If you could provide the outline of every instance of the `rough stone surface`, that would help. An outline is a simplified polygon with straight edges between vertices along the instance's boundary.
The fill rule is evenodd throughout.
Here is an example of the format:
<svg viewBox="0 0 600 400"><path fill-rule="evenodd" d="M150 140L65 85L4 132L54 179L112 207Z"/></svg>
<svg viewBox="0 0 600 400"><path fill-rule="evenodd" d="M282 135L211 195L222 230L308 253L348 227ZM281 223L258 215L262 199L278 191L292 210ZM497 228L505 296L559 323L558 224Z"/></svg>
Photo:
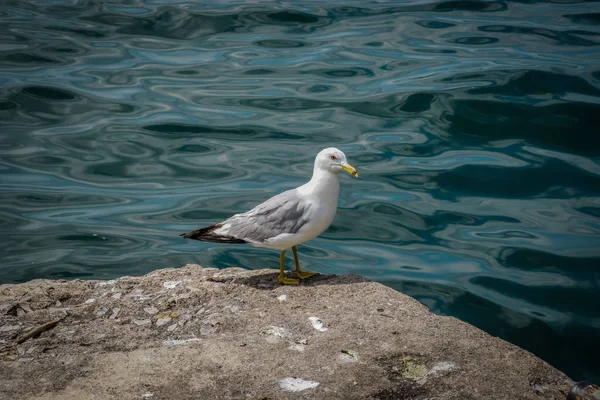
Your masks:
<svg viewBox="0 0 600 400"><path fill-rule="evenodd" d="M367 399L565 399L573 381L530 353L454 318L436 316L415 300L384 286L353 275L313 277L298 286L280 286L274 270L248 271L236 268L222 270L189 265L182 268L160 270L142 277L125 277L111 281L66 281L36 280L24 284L0 285L0 398L17 399ZM18 345L15 340L31 329L57 319L62 319L56 326Z"/></svg>

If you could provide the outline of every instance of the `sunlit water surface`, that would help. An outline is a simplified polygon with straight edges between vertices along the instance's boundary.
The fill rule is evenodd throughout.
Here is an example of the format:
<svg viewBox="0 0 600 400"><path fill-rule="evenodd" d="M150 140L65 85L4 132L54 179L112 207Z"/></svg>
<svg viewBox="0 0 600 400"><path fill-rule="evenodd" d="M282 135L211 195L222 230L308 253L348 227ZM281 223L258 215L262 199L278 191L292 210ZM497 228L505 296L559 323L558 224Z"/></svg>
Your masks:
<svg viewBox="0 0 600 400"><path fill-rule="evenodd" d="M343 149L361 177L341 176L340 208L332 226L323 236L299 248L304 267L327 274L357 273L412 295L437 313L453 315L530 350L577 379L600 380L600 5L594 2L546 1L355 2L356 7L328 2L114 2L6 0L0 3L0 210L1 246L0 282L21 282L36 278L106 279L192 263L219 267L278 268L277 252L245 246L211 244L180 239L178 233L216 222L308 180L317 150L333 145Z"/></svg>

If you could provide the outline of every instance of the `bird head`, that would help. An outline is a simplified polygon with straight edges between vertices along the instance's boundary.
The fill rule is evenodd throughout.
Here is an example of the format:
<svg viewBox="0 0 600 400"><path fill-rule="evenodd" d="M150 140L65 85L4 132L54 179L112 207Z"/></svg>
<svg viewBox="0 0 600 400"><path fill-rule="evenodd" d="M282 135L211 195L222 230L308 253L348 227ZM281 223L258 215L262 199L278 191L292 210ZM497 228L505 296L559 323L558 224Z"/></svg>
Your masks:
<svg viewBox="0 0 600 400"><path fill-rule="evenodd" d="M348 164L345 154L340 150L336 148L331 147L323 150L319 152L315 160L315 164L320 168L336 174L343 170L347 172L355 177L358 177L358 173L355 168Z"/></svg>

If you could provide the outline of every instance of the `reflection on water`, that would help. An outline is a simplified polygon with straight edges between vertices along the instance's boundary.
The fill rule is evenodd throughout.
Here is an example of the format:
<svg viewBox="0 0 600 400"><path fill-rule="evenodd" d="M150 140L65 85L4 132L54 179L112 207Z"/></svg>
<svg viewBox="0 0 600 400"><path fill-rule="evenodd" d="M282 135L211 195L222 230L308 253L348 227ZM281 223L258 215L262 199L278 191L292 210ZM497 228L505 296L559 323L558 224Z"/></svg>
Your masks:
<svg viewBox="0 0 600 400"><path fill-rule="evenodd" d="M414 296L436 312L453 315L533 351L577 379L598 380L600 276L600 71L597 60L600 37L600 9L594 3L485 1L407 2L391 5L374 2L359 7L305 2L296 6L228 1L215 3L136 1L127 2L9 1L0 4L0 183L1 282L20 282L35 278L114 278L197 261L205 266L259 268L277 267L276 254L265 249L184 241L178 234L243 211L281 191L305 182L312 170L312 159L319 149L332 145L342 148L361 173L359 180L342 177L340 209L332 227L320 238L301 247L305 267L325 273L358 273Z"/></svg>

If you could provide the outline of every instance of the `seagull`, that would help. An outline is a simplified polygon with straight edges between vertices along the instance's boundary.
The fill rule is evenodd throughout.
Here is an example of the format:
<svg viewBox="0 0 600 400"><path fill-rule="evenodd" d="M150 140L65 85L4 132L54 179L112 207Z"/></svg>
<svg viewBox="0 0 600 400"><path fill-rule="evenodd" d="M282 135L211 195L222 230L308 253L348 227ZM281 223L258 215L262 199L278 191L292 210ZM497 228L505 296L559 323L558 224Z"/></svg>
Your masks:
<svg viewBox="0 0 600 400"><path fill-rule="evenodd" d="M315 159L312 178L305 184L274 196L247 212L236 214L226 220L204 228L181 234L181 237L208 242L229 243L249 243L255 246L280 250L280 264L279 283L297 285L302 280L312 276L317 273L301 270L300 268L296 246L317 237L329 227L335 217L339 192L338 172L345 171L357 178L359 173L347 161L345 154L337 148L330 147L320 151ZM284 276L286 250L292 248L296 274L299 279L288 278Z"/></svg>

